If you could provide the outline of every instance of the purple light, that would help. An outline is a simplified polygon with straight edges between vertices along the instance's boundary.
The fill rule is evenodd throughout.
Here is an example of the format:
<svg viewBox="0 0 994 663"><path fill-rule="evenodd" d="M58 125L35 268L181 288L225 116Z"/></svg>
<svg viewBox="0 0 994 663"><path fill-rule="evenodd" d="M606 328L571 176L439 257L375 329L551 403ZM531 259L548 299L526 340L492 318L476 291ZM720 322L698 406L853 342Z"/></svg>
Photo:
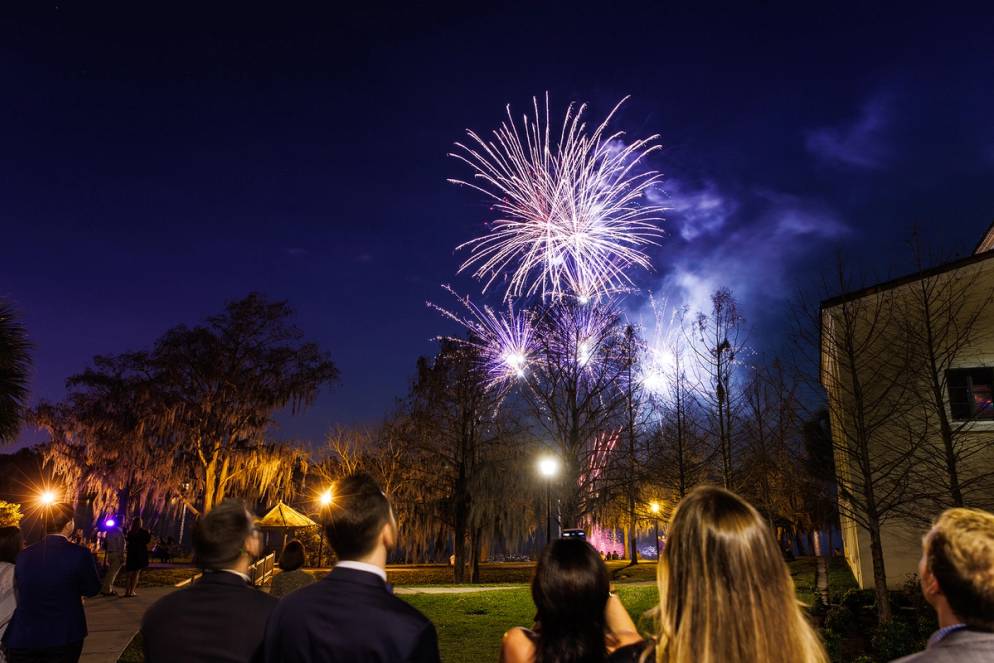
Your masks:
<svg viewBox="0 0 994 663"><path fill-rule="evenodd" d="M110 528L115 526L116 522L114 518L107 518L105 522L105 527Z"/></svg>

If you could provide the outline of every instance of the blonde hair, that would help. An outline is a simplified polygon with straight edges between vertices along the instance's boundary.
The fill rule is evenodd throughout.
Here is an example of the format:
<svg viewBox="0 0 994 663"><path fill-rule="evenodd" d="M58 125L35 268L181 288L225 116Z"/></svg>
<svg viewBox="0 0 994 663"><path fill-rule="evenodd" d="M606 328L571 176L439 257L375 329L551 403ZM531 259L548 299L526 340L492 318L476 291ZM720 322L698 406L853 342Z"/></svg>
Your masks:
<svg viewBox="0 0 994 663"><path fill-rule="evenodd" d="M929 569L935 577L953 612L965 624L985 630L994 630L994 515L977 509L955 508L946 511L940 515L926 539L926 561Z"/></svg>
<svg viewBox="0 0 994 663"><path fill-rule="evenodd" d="M657 579L659 591L657 663L827 663L828 658L815 631L807 620L795 595L795 589L780 550L766 524L754 508L735 494L718 487L701 486L685 496L674 513L665 550L659 561Z"/></svg>

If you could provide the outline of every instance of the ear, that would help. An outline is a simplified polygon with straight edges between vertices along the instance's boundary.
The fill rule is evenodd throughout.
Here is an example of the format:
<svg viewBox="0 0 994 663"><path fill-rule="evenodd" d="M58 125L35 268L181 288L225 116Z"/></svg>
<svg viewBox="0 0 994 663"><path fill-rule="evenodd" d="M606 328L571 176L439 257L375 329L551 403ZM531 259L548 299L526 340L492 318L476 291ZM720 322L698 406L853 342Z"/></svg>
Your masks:
<svg viewBox="0 0 994 663"><path fill-rule="evenodd" d="M932 596L938 596L943 594L942 590L936 578L927 567L924 570L921 580L922 587L926 594Z"/></svg>
<svg viewBox="0 0 994 663"><path fill-rule="evenodd" d="M380 537L381 541L388 552L392 550L396 546L397 540L397 530L395 522L392 517L382 528Z"/></svg>

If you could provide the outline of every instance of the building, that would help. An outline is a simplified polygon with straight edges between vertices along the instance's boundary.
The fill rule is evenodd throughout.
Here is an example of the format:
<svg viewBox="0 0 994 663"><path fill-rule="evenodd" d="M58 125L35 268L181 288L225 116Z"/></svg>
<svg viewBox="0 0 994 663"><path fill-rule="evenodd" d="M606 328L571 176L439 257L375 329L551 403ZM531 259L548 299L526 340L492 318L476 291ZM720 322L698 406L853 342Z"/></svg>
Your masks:
<svg viewBox="0 0 994 663"><path fill-rule="evenodd" d="M821 306L821 383L826 388L835 454L844 554L861 588L874 587L874 559L871 530L876 527L888 586L898 588L917 570L921 537L931 519L958 499L968 506L994 509L994 282L994 224L971 256L824 301Z"/></svg>

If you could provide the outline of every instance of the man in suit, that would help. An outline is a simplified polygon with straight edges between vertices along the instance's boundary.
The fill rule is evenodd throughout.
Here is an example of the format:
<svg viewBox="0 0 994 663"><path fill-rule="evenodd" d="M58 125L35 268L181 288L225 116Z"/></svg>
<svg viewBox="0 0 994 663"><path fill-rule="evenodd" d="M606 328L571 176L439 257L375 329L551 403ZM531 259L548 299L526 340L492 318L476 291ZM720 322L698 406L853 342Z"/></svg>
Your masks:
<svg viewBox="0 0 994 663"><path fill-rule="evenodd" d="M260 555L261 540L252 516L240 502L227 499L198 521L192 533L195 561L204 571L203 576L187 587L166 595L151 606L144 616L141 628L146 663L183 663L213 662L244 663L260 659L265 625L278 600L253 586L248 575L252 561Z"/></svg>
<svg viewBox="0 0 994 663"><path fill-rule="evenodd" d="M79 660L87 630L82 598L95 596L100 591L100 581L92 554L86 549L72 543L67 538L74 530L74 508L64 502L45 507L46 537L21 551L16 560L14 581L17 595L17 606L2 640L10 663L46 662L57 663L74 663Z"/></svg>
<svg viewBox="0 0 994 663"><path fill-rule="evenodd" d="M953 508L941 514L923 540L923 553L919 566L920 583L924 596L937 612L940 629L930 637L926 651L900 659L899 663L977 663L994 661L994 515L977 509Z"/></svg>
<svg viewBox="0 0 994 663"><path fill-rule="evenodd" d="M342 479L335 488L336 499L325 527L325 534L339 561L328 576L283 598L271 617L266 631L265 656L266 663L439 663L435 627L413 607L394 596L387 582L385 569L387 558L397 539L397 525L388 500L372 478L363 473Z"/></svg>

